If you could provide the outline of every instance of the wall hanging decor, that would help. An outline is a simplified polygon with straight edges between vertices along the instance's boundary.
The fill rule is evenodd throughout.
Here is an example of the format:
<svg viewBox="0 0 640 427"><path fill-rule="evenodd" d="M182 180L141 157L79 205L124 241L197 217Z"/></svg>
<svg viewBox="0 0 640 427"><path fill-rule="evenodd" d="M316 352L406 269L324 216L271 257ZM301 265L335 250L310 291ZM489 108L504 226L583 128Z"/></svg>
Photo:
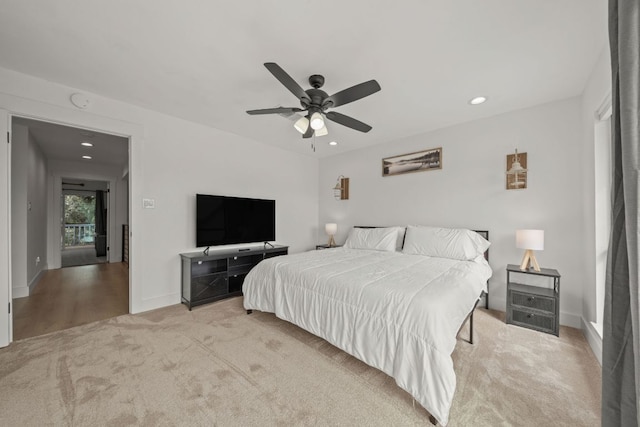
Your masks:
<svg viewBox="0 0 640 427"><path fill-rule="evenodd" d="M382 177L409 173L426 171L431 170L442 169L442 147L396 156L386 158L382 159Z"/></svg>
<svg viewBox="0 0 640 427"><path fill-rule="evenodd" d="M518 153L517 148L514 154L507 155L506 168L506 190L519 189L527 189L527 153Z"/></svg>
<svg viewBox="0 0 640 427"><path fill-rule="evenodd" d="M342 175L340 175L337 180L335 187L333 188L335 200L349 200L349 178L346 178Z"/></svg>

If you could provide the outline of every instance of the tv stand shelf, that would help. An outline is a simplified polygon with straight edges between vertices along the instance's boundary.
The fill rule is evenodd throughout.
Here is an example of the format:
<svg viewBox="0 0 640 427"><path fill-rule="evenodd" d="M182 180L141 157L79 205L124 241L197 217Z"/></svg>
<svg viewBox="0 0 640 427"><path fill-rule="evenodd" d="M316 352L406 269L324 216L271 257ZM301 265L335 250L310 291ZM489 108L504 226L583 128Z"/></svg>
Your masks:
<svg viewBox="0 0 640 427"><path fill-rule="evenodd" d="M261 246L237 249L210 250L206 256L203 252L180 253L182 264L182 303L186 304L190 310L195 306L234 296L242 295L242 286L244 278L251 269L264 259L288 254L288 246L276 245L265 249Z"/></svg>

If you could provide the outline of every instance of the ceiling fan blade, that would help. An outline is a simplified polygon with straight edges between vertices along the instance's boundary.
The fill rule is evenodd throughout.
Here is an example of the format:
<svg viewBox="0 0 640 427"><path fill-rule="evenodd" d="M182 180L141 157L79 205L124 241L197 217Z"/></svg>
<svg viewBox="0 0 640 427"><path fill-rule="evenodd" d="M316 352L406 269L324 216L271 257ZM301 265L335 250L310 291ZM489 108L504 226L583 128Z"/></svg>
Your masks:
<svg viewBox="0 0 640 427"><path fill-rule="evenodd" d="M245 111L250 115L273 114L284 114L288 113L292 114L296 112L306 111L300 108L290 107L281 107L277 108L261 109L255 110L251 110Z"/></svg>
<svg viewBox="0 0 640 427"><path fill-rule="evenodd" d="M327 98L324 104L326 104L330 101L332 103L331 107L336 107L347 104L365 97L382 90L380 86L376 80L370 80L343 90Z"/></svg>
<svg viewBox="0 0 640 427"><path fill-rule="evenodd" d="M325 114L328 119L347 127L366 133L372 129L372 127L364 123L349 116L339 113L331 111Z"/></svg>
<svg viewBox="0 0 640 427"><path fill-rule="evenodd" d="M281 83L301 101L305 104L311 103L309 97L302 87L278 65L275 63L264 63L264 65L276 78Z"/></svg>

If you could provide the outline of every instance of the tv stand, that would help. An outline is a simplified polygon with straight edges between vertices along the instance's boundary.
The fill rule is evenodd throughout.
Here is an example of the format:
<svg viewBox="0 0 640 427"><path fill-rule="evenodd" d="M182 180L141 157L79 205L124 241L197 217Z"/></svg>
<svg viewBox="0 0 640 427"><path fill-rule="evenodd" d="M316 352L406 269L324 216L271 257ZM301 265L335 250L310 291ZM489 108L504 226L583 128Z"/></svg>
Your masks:
<svg viewBox="0 0 640 427"><path fill-rule="evenodd" d="M270 248L253 247L238 249L225 249L209 251L209 247L203 252L186 253L180 254L182 267L182 301L190 310L195 306L208 303L229 297L242 295L242 284L247 273L256 265L264 259L288 254L288 246L274 245Z"/></svg>

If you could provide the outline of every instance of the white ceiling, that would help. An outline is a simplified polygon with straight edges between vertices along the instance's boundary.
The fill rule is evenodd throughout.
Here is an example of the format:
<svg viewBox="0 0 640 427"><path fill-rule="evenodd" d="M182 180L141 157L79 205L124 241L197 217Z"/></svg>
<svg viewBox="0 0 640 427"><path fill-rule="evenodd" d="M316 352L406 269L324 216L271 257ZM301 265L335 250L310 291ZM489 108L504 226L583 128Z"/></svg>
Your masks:
<svg viewBox="0 0 640 427"><path fill-rule="evenodd" d="M30 132L43 152L47 159L80 162L88 162L92 164L101 164L118 167L124 171L128 166L128 140L122 137L41 121L19 117L15 117L12 123L28 127ZM92 143L92 147L81 146L82 142ZM82 159L83 155L91 156L91 159Z"/></svg>
<svg viewBox="0 0 640 427"><path fill-rule="evenodd" d="M400 0L325 0L181 1L145 1L3 0L0 18L0 66L200 123L277 146L320 157L385 142L439 128L581 94L595 61L606 43L607 0ZM373 78L382 86L381 92L334 110L374 126L367 135L329 122L329 136L316 138L317 152L313 153L289 120L278 115L248 116L245 110L283 106L299 107L297 99L264 68L263 62L277 62L306 90L310 74L323 74L327 80L323 89L330 94ZM480 106L470 106L467 100L478 95L486 95L490 101ZM336 139L340 146L328 147L327 142Z"/></svg>

